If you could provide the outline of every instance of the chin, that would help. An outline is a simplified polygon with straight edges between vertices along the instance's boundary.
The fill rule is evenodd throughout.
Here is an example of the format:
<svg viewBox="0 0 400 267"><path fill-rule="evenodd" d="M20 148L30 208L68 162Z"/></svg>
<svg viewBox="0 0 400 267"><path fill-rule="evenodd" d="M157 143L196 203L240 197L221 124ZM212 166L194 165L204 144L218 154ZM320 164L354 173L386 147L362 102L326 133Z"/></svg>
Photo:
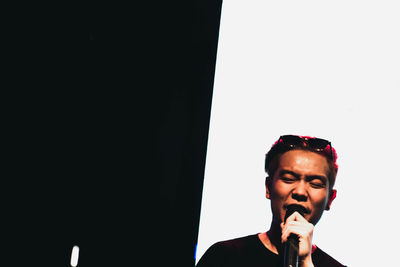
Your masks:
<svg viewBox="0 0 400 267"><path fill-rule="evenodd" d="M314 218L306 219L315 226L318 222L320 220L321 216L317 217L319 218Z"/></svg>

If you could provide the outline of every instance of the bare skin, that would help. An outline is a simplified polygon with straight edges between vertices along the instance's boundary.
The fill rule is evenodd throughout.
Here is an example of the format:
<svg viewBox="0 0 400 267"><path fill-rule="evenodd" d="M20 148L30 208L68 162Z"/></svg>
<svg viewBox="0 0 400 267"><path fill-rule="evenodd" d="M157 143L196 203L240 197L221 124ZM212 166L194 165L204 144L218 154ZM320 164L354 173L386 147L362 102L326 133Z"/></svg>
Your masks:
<svg viewBox="0 0 400 267"><path fill-rule="evenodd" d="M269 231L258 235L259 238L266 248L276 254L283 254L283 244L291 233L299 236L299 266L304 267L313 266L311 255L312 247L312 239L314 226L319 220L325 210L329 210L331 204L337 192L329 187L329 182L327 174L328 170L328 163L325 157L317 153L301 150L292 150L285 153L281 156L278 168L272 178L267 177L266 182L266 198L270 199L273 216L272 222ZM302 217L297 211L287 218L286 223L284 223L284 219L287 205L296 204L303 206L307 211Z"/></svg>

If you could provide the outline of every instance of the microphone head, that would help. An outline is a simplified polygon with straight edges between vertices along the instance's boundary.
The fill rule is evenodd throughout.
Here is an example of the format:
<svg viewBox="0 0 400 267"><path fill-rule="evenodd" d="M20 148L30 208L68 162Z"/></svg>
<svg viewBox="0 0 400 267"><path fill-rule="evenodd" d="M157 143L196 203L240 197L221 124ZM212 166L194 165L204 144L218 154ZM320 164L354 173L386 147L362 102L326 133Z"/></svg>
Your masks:
<svg viewBox="0 0 400 267"><path fill-rule="evenodd" d="M307 211L305 208L300 205L292 204L294 205L291 205L287 206L286 212L284 220L286 223L286 219L295 212L297 211L300 215L304 217L304 213L308 212Z"/></svg>

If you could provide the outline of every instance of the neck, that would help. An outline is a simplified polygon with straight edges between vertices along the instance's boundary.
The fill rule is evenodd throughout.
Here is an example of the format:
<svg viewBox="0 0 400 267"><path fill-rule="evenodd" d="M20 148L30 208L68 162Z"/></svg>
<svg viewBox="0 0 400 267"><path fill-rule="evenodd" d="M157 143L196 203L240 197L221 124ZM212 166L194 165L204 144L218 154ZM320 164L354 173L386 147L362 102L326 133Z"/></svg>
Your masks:
<svg viewBox="0 0 400 267"><path fill-rule="evenodd" d="M283 255L283 246L281 242L281 229L279 223L274 222L274 220L273 220L270 227L269 231L259 236L264 246L274 253L277 254Z"/></svg>
<svg viewBox="0 0 400 267"><path fill-rule="evenodd" d="M273 220L270 227L269 232L268 230L267 235L270 241L273 246L275 251L279 254L281 254L282 251L283 253L283 245L281 241L281 234L282 236L281 228L279 222L276 222Z"/></svg>

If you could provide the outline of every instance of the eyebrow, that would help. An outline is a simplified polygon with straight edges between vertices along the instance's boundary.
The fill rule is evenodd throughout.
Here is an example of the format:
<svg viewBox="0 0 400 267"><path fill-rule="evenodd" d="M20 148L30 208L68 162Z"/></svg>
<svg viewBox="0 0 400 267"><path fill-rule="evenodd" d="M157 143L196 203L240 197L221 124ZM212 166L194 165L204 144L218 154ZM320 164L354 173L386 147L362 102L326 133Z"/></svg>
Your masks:
<svg viewBox="0 0 400 267"><path fill-rule="evenodd" d="M312 180L316 179L320 180L327 183L328 179L326 176L322 175L306 175L306 179L308 180ZM297 178L300 178L298 177L302 176L297 173L289 170L281 170L279 173L280 175L289 174Z"/></svg>

